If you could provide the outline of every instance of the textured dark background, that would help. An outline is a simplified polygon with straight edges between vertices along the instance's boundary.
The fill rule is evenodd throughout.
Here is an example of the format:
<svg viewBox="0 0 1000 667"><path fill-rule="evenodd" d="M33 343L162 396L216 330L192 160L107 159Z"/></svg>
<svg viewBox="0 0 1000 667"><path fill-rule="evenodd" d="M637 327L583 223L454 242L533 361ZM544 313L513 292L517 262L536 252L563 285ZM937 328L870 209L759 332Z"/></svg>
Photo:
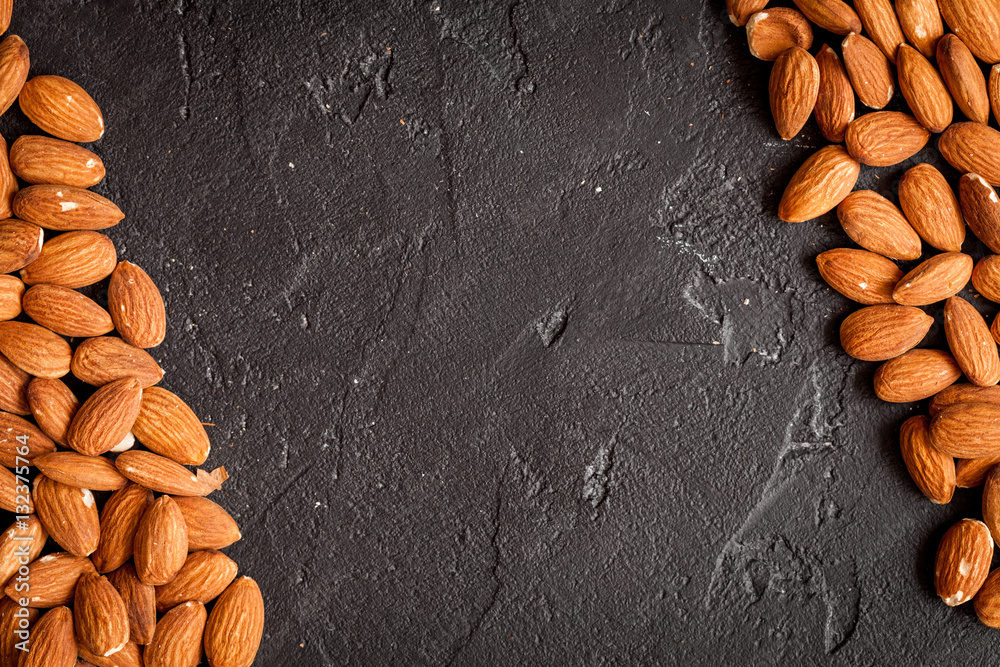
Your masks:
<svg viewBox="0 0 1000 667"><path fill-rule="evenodd" d="M213 427L213 465L226 465L234 477L216 497L241 521L245 538L228 551L263 588L269 615L258 665L412 664L807 663L894 663L985 660L998 640L967 608L947 609L933 595L931 572L935 543L953 517L975 513L977 495L962 492L950 507L931 506L910 483L897 451L895 431L912 408L880 404L869 389L874 365L852 362L839 351L835 333L848 305L819 280L812 258L847 241L832 218L794 226L776 220L776 200L793 169L822 142L812 122L797 140L783 143L773 130L765 96L769 66L748 56L743 31L728 24L721 0L426 2L24 0L16 4L13 28L31 48L32 73L58 73L84 84L104 110L108 133L96 146L109 171L98 191L120 203L128 218L110 233L122 255L146 268L164 289L169 315L168 341L155 352L167 372L164 385L185 397ZM861 184L889 194L904 167L864 171ZM15 107L0 123L8 138L29 127Z"/></svg>

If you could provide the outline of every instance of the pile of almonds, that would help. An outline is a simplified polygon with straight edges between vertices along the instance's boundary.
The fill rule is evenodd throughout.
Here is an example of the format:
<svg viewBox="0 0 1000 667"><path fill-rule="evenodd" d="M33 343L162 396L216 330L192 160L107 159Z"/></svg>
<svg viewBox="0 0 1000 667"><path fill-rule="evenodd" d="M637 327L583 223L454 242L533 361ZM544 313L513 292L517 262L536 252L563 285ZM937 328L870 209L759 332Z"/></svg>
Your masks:
<svg viewBox="0 0 1000 667"><path fill-rule="evenodd" d="M87 189L104 179L104 164L96 154L74 142L94 142L105 133L99 105L78 85L62 77L46 75L29 79L29 48L14 34L0 42L0 114L17 100L24 115L49 136L21 136L9 149L0 137L0 490L0 508L17 516L0 540L0 667L194 667L205 657L212 667L248 667L254 660L263 634L264 606L258 585L250 577L237 578L237 564L219 550L241 539L238 525L224 509L206 497L225 482L227 472L188 469L205 463L211 447L204 426L181 398L159 385L164 371L146 350L161 344L165 334L165 307L158 288L142 268L118 259L113 241L98 231L117 225L125 216L113 202ZM11 16L11 0L0 0L0 33L6 32ZM106 284L107 309L97 302Z"/></svg>
<svg viewBox="0 0 1000 667"><path fill-rule="evenodd" d="M804 222L835 210L845 233L861 248L837 248L816 257L820 274L832 288L864 306L843 320L839 338L846 353L859 360L884 362L874 374L875 393L883 400L903 403L930 399L928 414L910 418L900 427L901 456L917 487L934 503L949 503L956 489L983 486L982 520L964 518L945 532L936 555L935 588L947 606L972 601L977 617L989 627L1000 628L1000 568L990 571L996 542L1000 535L1000 315L989 325L976 307L958 295L969 282L986 299L1000 303L1000 196L1000 133L989 126L990 112L1000 121L1000 0L855 0L853 8L841 0L794 0L795 7L767 8L768 0L726 0L732 23L745 26L751 54L773 63L769 86L770 105L779 136L791 140L813 116L824 138L831 143L808 158L791 179L781 199L777 215L786 222ZM875 191L853 191L862 166L883 167L898 164L918 153L937 132L940 155L959 172L957 195L945 176L929 163L912 166L899 180L899 207ZM935 320L924 308L942 302L947 351L917 348ZM812 55L813 26L843 37L840 56L827 44ZM993 253L977 261L961 251L967 227ZM895 262L920 260L925 244L939 251L904 273ZM909 113L882 110L894 97L897 84ZM855 98L872 111L855 118ZM966 121L953 123L955 106ZM982 64L993 65L987 77Z"/></svg>

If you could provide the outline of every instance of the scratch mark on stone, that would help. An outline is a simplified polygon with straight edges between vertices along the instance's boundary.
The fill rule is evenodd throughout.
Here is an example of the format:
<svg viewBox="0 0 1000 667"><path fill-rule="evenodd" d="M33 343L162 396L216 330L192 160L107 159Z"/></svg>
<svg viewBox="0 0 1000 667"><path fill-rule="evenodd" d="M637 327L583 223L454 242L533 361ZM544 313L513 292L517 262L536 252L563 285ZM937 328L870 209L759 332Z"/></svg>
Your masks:
<svg viewBox="0 0 1000 667"><path fill-rule="evenodd" d="M186 31L182 30L178 35L178 42L180 62L181 69L184 81L183 85L182 102L179 111L182 120L187 121L190 117L190 93L192 85L192 78L190 57L189 52L190 50L186 35ZM178 11L183 17L183 12L179 5Z"/></svg>

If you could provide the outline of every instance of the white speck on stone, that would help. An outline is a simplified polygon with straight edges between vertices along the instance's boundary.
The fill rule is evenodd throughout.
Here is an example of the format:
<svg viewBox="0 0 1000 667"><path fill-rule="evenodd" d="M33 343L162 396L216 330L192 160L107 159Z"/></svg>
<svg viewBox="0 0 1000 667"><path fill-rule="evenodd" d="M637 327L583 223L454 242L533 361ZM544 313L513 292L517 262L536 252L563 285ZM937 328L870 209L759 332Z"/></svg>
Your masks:
<svg viewBox="0 0 1000 667"><path fill-rule="evenodd" d="M602 188L600 187L596 187L595 189L595 193L600 193L602 192Z"/></svg>
<svg viewBox="0 0 1000 667"><path fill-rule="evenodd" d="M290 168L294 169L295 167L294 163L290 162L288 164L289 168Z"/></svg>
<svg viewBox="0 0 1000 667"><path fill-rule="evenodd" d="M62 212L70 211L79 208L79 204L76 202L61 202L60 205Z"/></svg>
<svg viewBox="0 0 1000 667"><path fill-rule="evenodd" d="M749 305L750 302L748 298L747 298L743 300L743 305Z"/></svg>

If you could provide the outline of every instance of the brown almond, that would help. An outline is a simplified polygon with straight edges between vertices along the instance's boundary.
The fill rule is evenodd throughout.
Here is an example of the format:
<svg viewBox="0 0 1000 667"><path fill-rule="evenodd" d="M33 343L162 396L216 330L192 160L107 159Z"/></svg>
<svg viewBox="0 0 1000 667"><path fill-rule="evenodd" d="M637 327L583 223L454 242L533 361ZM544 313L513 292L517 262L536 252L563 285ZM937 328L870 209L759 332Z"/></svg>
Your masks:
<svg viewBox="0 0 1000 667"><path fill-rule="evenodd" d="M108 312L93 300L74 290L56 285L40 284L28 288L23 298L23 307L25 314L41 325L63 336L84 338L103 335L113 330L114 325Z"/></svg>
<svg viewBox="0 0 1000 667"><path fill-rule="evenodd" d="M955 34L947 34L939 41L937 47L937 62L941 76L952 96L962 112L969 120L984 124L988 122L989 114L989 100L985 78L973 55L962 41Z"/></svg>
<svg viewBox="0 0 1000 667"><path fill-rule="evenodd" d="M1000 406L1000 386L994 385L982 387L968 383L958 383L945 388L933 397L929 404L929 413L932 418L943 409L949 406L961 403L992 403Z"/></svg>
<svg viewBox="0 0 1000 667"><path fill-rule="evenodd" d="M75 667L77 663L77 648L74 637L74 627L72 613L68 607L62 606L49 610L37 621L32 629L28 652L22 654L17 667Z"/></svg>
<svg viewBox="0 0 1000 667"><path fill-rule="evenodd" d="M898 67L898 76L900 90L918 122L931 132L936 133L943 132L952 122L954 105L949 91L940 75L933 65L915 48L903 44L899 46Z"/></svg>
<svg viewBox="0 0 1000 667"><path fill-rule="evenodd" d="M744 26L753 14L762 10L767 6L769 0L726 0L726 4L727 12L731 22L738 27Z"/></svg>
<svg viewBox="0 0 1000 667"><path fill-rule="evenodd" d="M19 96L19 104L22 111L33 123L47 133L64 140L81 143L97 141L104 135L103 117L97 104L86 91L77 84L63 77L52 75L39 75L25 82Z"/></svg>
<svg viewBox="0 0 1000 667"><path fill-rule="evenodd" d="M842 49L845 66L852 85L862 104L873 109L881 109L891 100L895 90L893 75L888 60L875 44L863 36L852 32L842 41Z"/></svg>
<svg viewBox="0 0 1000 667"><path fill-rule="evenodd" d="M93 653L104 656L110 656L122 650L129 641L129 621L125 605L119 593L107 578L93 572L83 574L78 582L75 591L73 612L76 635L84 646Z"/></svg>
<svg viewBox="0 0 1000 667"><path fill-rule="evenodd" d="M81 146L70 142L38 135L23 135L14 141L11 147L9 160L11 168L18 177L31 184L48 184L87 188L99 183L105 177L105 168L100 157Z"/></svg>
<svg viewBox="0 0 1000 667"><path fill-rule="evenodd" d="M961 36L962 40L977 57L990 64L1000 62L1000 6L993 0L938 0L941 13L945 21L954 33Z"/></svg>
<svg viewBox="0 0 1000 667"><path fill-rule="evenodd" d="M911 44L917 48L926 57L930 59L935 57L937 43L944 34L944 28L942 18L938 9L937 0L895 0L896 12L902 31Z"/></svg>
<svg viewBox="0 0 1000 667"><path fill-rule="evenodd" d="M845 69L835 51L827 45L823 45L815 58L819 69L820 77L814 116L824 138L833 143L839 143L844 141L848 125L855 118L855 95Z"/></svg>
<svg viewBox="0 0 1000 667"><path fill-rule="evenodd" d="M0 467L0 509L17 514L29 514L34 512L30 492L26 477L19 478L11 471L6 468Z"/></svg>
<svg viewBox="0 0 1000 667"><path fill-rule="evenodd" d="M904 44L905 40L891 0L855 0L854 8L858 15L865 31L888 59L895 64L897 60L897 51L900 45Z"/></svg>
<svg viewBox="0 0 1000 667"><path fill-rule="evenodd" d="M175 607L165 614L157 624L153 638L147 646L144 655L146 667L196 667L201 661L202 649L207 613L203 604L195 601L189 601ZM222 667L227 663L212 663Z"/></svg>
<svg viewBox="0 0 1000 667"><path fill-rule="evenodd" d="M207 604L220 595L235 579L238 568L237 564L224 554L216 550L193 551L188 555L184 565L171 582L156 588L156 607L158 612L163 613L175 607L185 601L192 600Z"/></svg>
<svg viewBox="0 0 1000 667"><path fill-rule="evenodd" d="M0 581L9 582L23 564L22 560L26 559L30 562L38 558L48 539L48 535L37 516L33 514L24 519L18 519L5 531L0 536Z"/></svg>
<svg viewBox="0 0 1000 667"><path fill-rule="evenodd" d="M241 539L241 533L237 523L226 510L208 498L196 496L180 496L173 498L184 516L188 532L189 551L220 549L227 547Z"/></svg>
<svg viewBox="0 0 1000 667"><path fill-rule="evenodd" d="M954 296L947 299L944 309L944 327L949 347L955 359L971 383L981 386L995 385L1000 379L1000 354L997 349L997 344L993 339L988 325L973 305L961 297Z"/></svg>
<svg viewBox="0 0 1000 667"><path fill-rule="evenodd" d="M61 445L66 445L66 433L79 407L79 401L65 383L57 379L34 378L28 385L27 398L31 412L40 429L55 442Z"/></svg>
<svg viewBox="0 0 1000 667"><path fill-rule="evenodd" d="M91 557L98 572L105 573L118 569L131 559L133 554L135 534L142 517L153 501L153 495L150 490L134 483L129 484L112 494L103 507L100 518L101 534L98 547Z"/></svg>
<svg viewBox="0 0 1000 667"><path fill-rule="evenodd" d="M984 484L982 503L982 512L984 521L988 527L992 536L1000 536L1000 468L994 467L990 473L986 476Z"/></svg>
<svg viewBox="0 0 1000 667"><path fill-rule="evenodd" d="M70 447L87 456L97 456L110 450L121 442L131 430L141 406L142 388L138 380L131 378L123 378L102 386L81 405L74 418L67 433L67 442Z"/></svg>
<svg viewBox="0 0 1000 667"><path fill-rule="evenodd" d="M922 415L917 415L906 420L900 428L900 445L903 461L912 479L922 493L935 504L946 504L951 501L956 487L955 463L953 458L938 451L932 446L930 438L929 417Z"/></svg>
<svg viewBox="0 0 1000 667"><path fill-rule="evenodd" d="M983 484L987 475L993 467L1000 463L1000 456L996 457L991 457L972 459L956 459L956 484L957 488L973 488Z"/></svg>
<svg viewBox="0 0 1000 667"><path fill-rule="evenodd" d="M12 319L19 315L21 311L21 301L25 288L24 284L18 277L10 275L0 275L0 321L4 321Z"/></svg>
<svg viewBox="0 0 1000 667"><path fill-rule="evenodd" d="M18 184L17 179L10 167L7 158L7 146L6 142L2 136L0 136L0 218L10 218L13 213L13 201L18 190Z"/></svg>
<svg viewBox="0 0 1000 667"><path fill-rule="evenodd" d="M86 664L93 665L93 667L144 667L142 652L140 646L135 643L130 641L122 650L109 657L100 656L92 653L81 643L77 643L77 648L78 654L81 660L85 660ZM83 667L81 664L76 667Z"/></svg>
<svg viewBox="0 0 1000 667"><path fill-rule="evenodd" d="M1000 252L1000 198L992 186L980 175L973 173L966 173L959 180L959 197L963 214L970 228L976 236L994 252Z"/></svg>
<svg viewBox="0 0 1000 667"><path fill-rule="evenodd" d="M137 574L142 582L156 586L164 585L172 581L183 566L187 557L188 545L186 526L182 512L170 496L160 496L147 510L140 521L136 533L134 547L134 561Z"/></svg>
<svg viewBox="0 0 1000 667"><path fill-rule="evenodd" d="M942 174L935 167L922 162L907 170L900 180L898 194L901 209L909 223L922 239L932 246L940 250L952 252L960 252L965 238L965 225L958 198Z"/></svg>
<svg viewBox="0 0 1000 667"><path fill-rule="evenodd" d="M27 390L32 377L10 362L7 358L0 354L0 410L20 415L30 414L30 407L28 403Z"/></svg>
<svg viewBox="0 0 1000 667"><path fill-rule="evenodd" d="M992 301L1000 303L1000 255L986 255L976 263L971 276L971 280L974 287L981 295Z"/></svg>
<svg viewBox="0 0 1000 667"><path fill-rule="evenodd" d="M852 32L856 33L862 30L861 20L852 8L841 0L792 0L807 18L821 28L840 35L846 35Z"/></svg>
<svg viewBox="0 0 1000 667"><path fill-rule="evenodd" d="M960 172L978 174L992 186L1000 186L1000 164L995 160L995 156L1000 153L1000 132L984 124L972 122L954 123L942 134L938 144L939 151L951 165Z"/></svg>
<svg viewBox="0 0 1000 667"><path fill-rule="evenodd" d="M0 272L8 273L17 271L31 263L39 256L43 243L43 230L36 225L21 220L11 219L0 220Z"/></svg>
<svg viewBox="0 0 1000 667"><path fill-rule="evenodd" d="M131 640L137 644L144 645L148 643L152 637L156 626L157 617L156 600L156 588L143 582L139 579L134 566L131 562L127 562L110 574L108 578L118 591L125 605L128 616Z"/></svg>
<svg viewBox="0 0 1000 667"><path fill-rule="evenodd" d="M79 488L103 491L113 491L123 487L129 482L121 474L110 459L100 456L87 456L71 451L58 451L36 457L33 463L46 476L60 483Z"/></svg>
<svg viewBox="0 0 1000 667"><path fill-rule="evenodd" d="M842 324L840 330L840 339L845 352L852 357L866 361L882 361L894 358L913 348L923 339L933 322L933 318L917 308L897 305L876 305L863 308L849 315Z"/></svg>
<svg viewBox="0 0 1000 667"><path fill-rule="evenodd" d="M62 484L39 473L34 480L33 498L38 516L53 540L65 550L77 556L89 556L97 547L100 534L99 517L94 497L91 491Z"/></svg>
<svg viewBox="0 0 1000 667"><path fill-rule="evenodd" d="M803 222L820 216L835 208L851 191L856 183L860 170L860 164L851 157L842 146L831 145L821 149L808 158L793 176L782 196L778 211L780 219L787 222Z"/></svg>
<svg viewBox="0 0 1000 667"><path fill-rule="evenodd" d="M0 44L0 115L6 112L18 97L27 78L30 65L29 49L22 39L15 35L9 35Z"/></svg>
<svg viewBox="0 0 1000 667"><path fill-rule="evenodd" d="M16 599L23 597L31 608L48 608L72 604L77 583L83 575L95 572L93 565L88 558L63 552L49 554L31 562L21 582L18 577L13 578L7 583L5 592L10 597Z"/></svg>
<svg viewBox="0 0 1000 667"><path fill-rule="evenodd" d="M37 609L29 608L25 611L19 604L9 597L3 597L0 601L0 665L7 667L16 667L21 652L16 646L25 639L30 639L30 629L41 615Z"/></svg>
<svg viewBox="0 0 1000 667"><path fill-rule="evenodd" d="M13 199L13 212L20 218L44 228L59 231L88 230L102 230L115 226L124 218L124 214L115 203L89 190L65 185L39 184L20 189Z"/></svg>
<svg viewBox="0 0 1000 667"><path fill-rule="evenodd" d="M937 550L934 579L936 592L948 606L955 606L971 600L987 577L993 554L993 541L988 528L983 522L971 519L962 519L948 530L942 538Z"/></svg>
<svg viewBox="0 0 1000 667"><path fill-rule="evenodd" d="M990 457L1000 457L1000 432L996 427L1000 420L1000 405L985 403L962 403L944 407L932 418L931 427L932 442L935 448L944 453L955 457L969 459L978 459Z"/></svg>
<svg viewBox="0 0 1000 667"><path fill-rule="evenodd" d="M1000 119L1000 64L992 66L988 81L988 95L993 113L994 117Z"/></svg>
<svg viewBox="0 0 1000 667"><path fill-rule="evenodd" d="M108 237L96 231L74 231L59 235L45 243L38 257L20 271L21 278L27 284L49 283L75 289L93 284L109 276L117 264L117 255L114 245Z"/></svg>
<svg viewBox="0 0 1000 667"><path fill-rule="evenodd" d="M987 577L984 583L977 593L973 600L973 604L976 615L984 625L994 628L1000 628L1000 568L992 571Z"/></svg>
<svg viewBox="0 0 1000 667"><path fill-rule="evenodd" d="M973 262L971 256L956 251L933 256L921 263L902 278L894 290L893 297L896 302L904 305L919 306L937 303L957 294L966 286L972 276Z"/></svg>
<svg viewBox="0 0 1000 667"><path fill-rule="evenodd" d="M4 354L11 362L29 374L37 377L50 378L62 377L69 372L72 353L70 346L61 336L41 326L24 322L6 321L0 323L0 353Z"/></svg>
<svg viewBox="0 0 1000 667"><path fill-rule="evenodd" d="M243 576L230 585L215 603L205 628L204 640L206 656L211 666L218 667L248 667L253 664L262 638L264 625L264 603L259 587L253 579Z"/></svg>
<svg viewBox="0 0 1000 667"><path fill-rule="evenodd" d="M931 397L958 380L962 372L952 356L945 351L933 349L914 349L886 362L877 371L874 378L875 393L883 401L898 403L919 401Z"/></svg>
<svg viewBox="0 0 1000 667"><path fill-rule="evenodd" d="M766 61L774 61L786 50L794 46L809 49L813 41L813 33L809 22L803 14L793 8L774 7L764 11L760 11L751 15L746 24L746 34L750 52L754 57Z"/></svg>
<svg viewBox="0 0 1000 667"><path fill-rule="evenodd" d="M157 492L183 496L205 496L220 488L222 484L228 477L223 467L211 472L199 470L195 473L168 458L148 452L132 450L120 454L116 460L116 467L130 480Z"/></svg>
<svg viewBox="0 0 1000 667"><path fill-rule="evenodd" d="M201 465L207 458L210 451L210 442L204 427L196 415L186 403L170 391L159 387L151 387L143 392L141 408L133 427L134 434L142 444L152 451L184 465Z"/></svg>
<svg viewBox="0 0 1000 667"><path fill-rule="evenodd" d="M38 456L55 450L55 444L34 425L22 418L12 414L0 412L0 465L11 468L29 465Z"/></svg>
<svg viewBox="0 0 1000 667"><path fill-rule="evenodd" d="M928 142L930 134L915 118L902 112L882 111L863 115L851 122L846 133L845 142L847 149L852 157L862 164L873 166L889 166L900 163L918 153Z"/></svg>
<svg viewBox="0 0 1000 667"><path fill-rule="evenodd" d="M166 320L165 309L162 297L156 285L144 270L131 262L121 261L111 275L108 291L109 309L116 328L124 340L138 348L148 348L158 346L165 337Z"/></svg>
<svg viewBox="0 0 1000 667"><path fill-rule="evenodd" d="M819 87L819 69L815 60L808 51L799 47L790 47L776 59L772 68L769 83L769 97L772 114L779 136L786 140L794 138L805 125L816 104Z"/></svg>
<svg viewBox="0 0 1000 667"><path fill-rule="evenodd" d="M815 259L821 276L832 288L848 298L865 305L886 304L894 303L892 292L898 282L903 278L903 274L893 261L870 251L845 248L837 248L822 253Z"/></svg>
<svg viewBox="0 0 1000 667"><path fill-rule="evenodd" d="M846 234L859 245L868 250L893 259L913 260L919 258L922 252L920 237L909 224L899 209L884 197L870 190L858 190L848 195L837 207L837 216Z"/></svg>
<svg viewBox="0 0 1000 667"><path fill-rule="evenodd" d="M85 340L78 346L72 358L71 369L73 375L84 382L96 386L102 386L113 381L129 377L136 378L144 389L156 384L163 378L163 371L150 354L118 338L103 336Z"/></svg>

